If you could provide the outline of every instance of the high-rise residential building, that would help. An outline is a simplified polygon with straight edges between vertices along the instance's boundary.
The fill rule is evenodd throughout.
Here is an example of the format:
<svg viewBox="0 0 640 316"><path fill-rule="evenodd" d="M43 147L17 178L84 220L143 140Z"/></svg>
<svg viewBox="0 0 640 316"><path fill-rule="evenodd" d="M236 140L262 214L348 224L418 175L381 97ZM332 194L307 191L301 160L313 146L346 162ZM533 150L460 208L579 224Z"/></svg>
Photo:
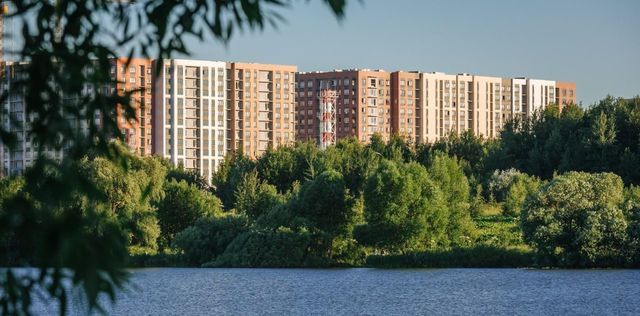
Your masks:
<svg viewBox="0 0 640 316"><path fill-rule="evenodd" d="M21 89L16 87L16 82L27 79L25 69L29 62L0 62L2 69L0 77L0 91L7 96L0 105L0 122L4 130L12 132L16 137L16 141L11 148L0 141L0 176L13 175L20 175L36 160L39 150L31 135L30 127L34 116L29 115L26 107L25 94ZM58 113L59 118L67 121L70 127L80 134L87 134L90 125L100 126L100 114L91 115L88 119L79 120L76 115L67 115L60 109ZM63 142L54 148L46 146L41 153L49 158L59 161L63 158L65 152L71 144ZM66 106L82 102L82 98L78 96L60 95ZM90 94L94 87L85 82L82 94ZM110 89L106 87L96 87L100 89ZM94 69L86 69L88 73Z"/></svg>
<svg viewBox="0 0 640 316"><path fill-rule="evenodd" d="M523 113L525 116L529 116L548 105L556 102L555 95L555 81L547 80L540 80L521 77L512 79L512 85L514 105L514 111Z"/></svg>
<svg viewBox="0 0 640 316"><path fill-rule="evenodd" d="M465 74L451 75L440 73L422 73L420 78L421 102L419 106L419 133L415 138L420 142L432 142L452 133L460 133L466 130L472 130L474 134L486 137L494 137L498 134L504 120L503 111L503 79L498 77L490 77Z"/></svg>
<svg viewBox="0 0 640 316"><path fill-rule="evenodd" d="M227 147L231 150L240 150L245 154L254 158L260 156L269 148L274 148L293 143L295 139L295 74L297 70L297 66L231 62L226 64L227 72L227 141Z"/></svg>
<svg viewBox="0 0 640 316"><path fill-rule="evenodd" d="M166 158L176 165L181 165L188 170L195 170L210 182L212 172L216 170L224 158L227 152L227 137L228 113L226 107L227 85L227 66L225 62L191 60L169 59L162 62L154 61L154 72L156 67L160 68L154 84L153 103L154 121L153 125L154 153Z"/></svg>
<svg viewBox="0 0 640 316"><path fill-rule="evenodd" d="M131 95L130 104L135 112L135 119L131 120L126 119L122 107L117 107L117 123L118 127L124 136L125 141L133 151L141 155L150 155L152 152L152 75L152 63L150 59L140 58L117 58L112 60L112 64L110 72L112 78L115 82L115 92L122 95L130 91Z"/></svg>
<svg viewBox="0 0 640 316"><path fill-rule="evenodd" d="M413 142L419 141L422 126L419 122L423 117L421 116L422 106L422 99L420 73L414 72L397 71L391 73L391 131Z"/></svg>
<svg viewBox="0 0 640 316"><path fill-rule="evenodd" d="M559 107L561 111L564 106L571 104L576 104L576 84L573 82L564 82L556 81L556 94L555 92L556 98L555 102Z"/></svg>
<svg viewBox="0 0 640 316"><path fill-rule="evenodd" d="M391 74L382 70L355 69L351 70L336 70L328 72L303 72L297 74L296 137L300 140L319 140L320 136L319 111L320 90L329 89L337 92L336 126L335 134L338 139L353 136L362 141L367 141L376 133L387 139L391 133Z"/></svg>

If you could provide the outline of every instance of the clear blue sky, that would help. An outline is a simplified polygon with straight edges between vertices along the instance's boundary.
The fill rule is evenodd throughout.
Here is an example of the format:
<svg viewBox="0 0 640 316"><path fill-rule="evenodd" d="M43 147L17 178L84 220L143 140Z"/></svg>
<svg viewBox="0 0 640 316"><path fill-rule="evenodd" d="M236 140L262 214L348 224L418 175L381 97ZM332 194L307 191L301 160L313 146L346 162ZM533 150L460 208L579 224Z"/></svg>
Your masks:
<svg viewBox="0 0 640 316"><path fill-rule="evenodd" d="M276 30L268 28L262 32L237 33L227 47L212 41L201 42L191 41L193 58L213 60L295 64L303 71L354 68L378 68L388 70L413 70L503 76L525 76L534 78L576 82L578 89L578 100L588 105L609 94L626 97L640 94L640 0L574 0L570 1L556 0L525 1L505 0L480 1L380 0L349 1L345 21L338 22L318 0L300 1L282 12L287 21Z"/></svg>

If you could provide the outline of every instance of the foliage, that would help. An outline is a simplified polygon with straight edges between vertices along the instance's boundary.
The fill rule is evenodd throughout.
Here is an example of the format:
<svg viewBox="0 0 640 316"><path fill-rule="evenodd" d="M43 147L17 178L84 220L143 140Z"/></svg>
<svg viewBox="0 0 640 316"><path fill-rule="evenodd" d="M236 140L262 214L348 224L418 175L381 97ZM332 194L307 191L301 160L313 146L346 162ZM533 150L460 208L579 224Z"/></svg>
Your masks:
<svg viewBox="0 0 640 316"><path fill-rule="evenodd" d="M229 215L224 215L226 216L202 218L197 221L194 225L189 227L177 234L174 240L174 246L183 252L184 261L188 264L198 266L215 259L224 252L227 246L240 234L247 230L249 222L247 216Z"/></svg>
<svg viewBox="0 0 640 316"><path fill-rule="evenodd" d="M429 174L435 183L438 184L447 202L449 212L449 216L447 228L447 235L450 242L456 246L461 246L470 242L475 229L471 220L470 207L470 193L469 182L456 158L447 155L438 151L434 151L430 158L427 167Z"/></svg>
<svg viewBox="0 0 640 316"><path fill-rule="evenodd" d="M220 199L209 193L201 191L196 187L187 183L186 181L179 181L171 180L165 184L165 196L163 200L158 203L158 217L161 230L160 240L162 246L169 246L177 233L192 225L200 218L213 216L222 212Z"/></svg>
<svg viewBox="0 0 640 316"><path fill-rule="evenodd" d="M236 203L236 192L239 185L245 178L245 176L255 168L255 163L240 152L235 152L228 154L223 162L219 167L217 172L212 177L212 184L215 189L216 196L218 196L223 203L223 207L227 210L234 208Z"/></svg>
<svg viewBox="0 0 640 316"><path fill-rule="evenodd" d="M275 187L265 181L260 180L256 171L254 171L244 175L244 177L236 189L235 196L235 210L240 213L248 216L253 219L255 219L272 208L285 202L284 196L280 195Z"/></svg>
<svg viewBox="0 0 640 316"><path fill-rule="evenodd" d="M304 229L296 230L285 227L281 227L275 230L252 230L242 233L233 240L224 253L205 266L228 267L294 267L315 266L324 265L323 260L315 256L313 249L316 245L317 236L314 234Z"/></svg>
<svg viewBox="0 0 640 316"><path fill-rule="evenodd" d="M107 216L118 222L128 238L128 247L139 253L146 253L153 254L157 249L157 239L160 233L160 228L155 214L156 210L154 206L163 197L164 193L162 186L166 172L165 167L155 158L150 157L142 158L128 156L124 168L107 159L100 157L82 159L79 164L79 169L89 178L93 179L99 192L106 195L106 204L104 210Z"/></svg>
<svg viewBox="0 0 640 316"><path fill-rule="evenodd" d="M611 173L592 174L571 172L555 178L524 203L522 214L522 227L524 240L533 247L544 264L585 267L602 266L617 266L623 264L627 225L624 215L620 207L623 201L623 184L621 178Z"/></svg>
<svg viewBox="0 0 640 316"><path fill-rule="evenodd" d="M29 61L13 88L25 95L25 115L28 119L28 137L33 140L35 161L31 170L25 173L25 191L4 204L0 225L1 234L15 234L16 238L25 236L24 246L33 248L40 276L23 276L19 283L10 269L1 280L0 309L4 315L28 314L34 285L46 286L46 294L60 302L60 314L66 313L66 285L83 285L89 309L99 309L98 296L106 293L113 301L115 289L125 281L124 266L127 242L117 225L100 212L105 197L97 194L99 190L91 179L77 169L77 162L89 152L120 164L125 160L109 141L114 137L122 139L117 123L116 107L122 107L127 120L135 120L135 109L130 103L130 96L137 90L114 96L108 88L114 83L110 76L111 58L116 57L116 50L124 51L127 56L139 55L166 58L176 53L189 55L190 51L185 45L186 37L195 37L201 40L208 36L227 42L237 28L261 29L268 25L275 25L281 18L279 12L288 2L266 0L258 1L230 0L201 0L184 2L151 0L144 2L88 0L77 1L52 1L27 0L11 2L14 10L5 18L20 20L22 41L17 53L20 59ZM0 140L11 147L16 145L17 136L3 125L0 129ZM346 0L324 0L337 17L343 17ZM63 161L56 161L46 154L48 149L65 150ZM2 92L1 100L5 101L9 94Z"/></svg>
<svg viewBox="0 0 640 316"><path fill-rule="evenodd" d="M424 167L416 163L396 163L387 160L383 160L377 170L368 178L365 190L365 216L366 224L358 227L354 233L359 242L385 251L396 252L403 252L411 250L421 250L433 247L437 245L447 244L446 231L448 220L448 211L445 198L440 190L429 177Z"/></svg>

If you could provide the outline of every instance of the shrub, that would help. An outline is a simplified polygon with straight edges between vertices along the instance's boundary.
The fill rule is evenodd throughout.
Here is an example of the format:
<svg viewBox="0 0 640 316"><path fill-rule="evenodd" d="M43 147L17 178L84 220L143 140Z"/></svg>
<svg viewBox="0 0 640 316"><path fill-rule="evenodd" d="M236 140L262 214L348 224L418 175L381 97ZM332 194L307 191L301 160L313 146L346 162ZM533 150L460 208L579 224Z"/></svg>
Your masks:
<svg viewBox="0 0 640 316"><path fill-rule="evenodd" d="M620 206L623 200L623 183L619 176L609 173L594 174L575 172L571 172L556 177L525 202L521 216L524 240L535 249L542 263L561 266L579 267L617 266L624 263L624 252L627 224Z"/></svg>
<svg viewBox="0 0 640 316"><path fill-rule="evenodd" d="M249 222L246 216L238 215L227 215L227 216L207 218L203 218L197 221L194 225L187 228L176 235L173 244L177 249L182 251L186 264L199 266L218 257L233 240L237 236L248 229Z"/></svg>

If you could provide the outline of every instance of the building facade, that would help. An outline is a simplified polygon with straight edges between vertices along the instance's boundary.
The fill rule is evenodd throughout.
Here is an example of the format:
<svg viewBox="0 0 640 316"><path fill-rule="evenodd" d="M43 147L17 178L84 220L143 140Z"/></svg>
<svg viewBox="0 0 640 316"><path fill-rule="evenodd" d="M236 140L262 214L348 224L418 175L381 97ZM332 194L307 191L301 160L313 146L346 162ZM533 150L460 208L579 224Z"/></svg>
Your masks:
<svg viewBox="0 0 640 316"><path fill-rule="evenodd" d="M337 95L336 106L336 138L355 137L361 141L367 142L375 133L380 135L387 140L391 134L391 74L382 70L355 69L353 70L336 70L328 72L318 72L298 73L296 79L297 87L296 114L296 139L301 140L319 140L320 136L319 111L320 101L320 90L327 89L335 91Z"/></svg>
<svg viewBox="0 0 640 316"><path fill-rule="evenodd" d="M576 104L576 84L573 82L561 82L557 81L556 84L556 99L555 103L559 106L560 110L567 105L572 104Z"/></svg>
<svg viewBox="0 0 640 316"><path fill-rule="evenodd" d="M141 155L152 155L152 63L151 59L137 58L128 59L126 58L113 59L110 74L115 83L115 92L121 95L131 92L130 105L134 111L134 119L127 119L122 107L116 108L117 118L117 125L124 137L124 140L133 151Z"/></svg>
<svg viewBox="0 0 640 316"><path fill-rule="evenodd" d="M55 161L61 161L65 153L71 144L64 140L53 147L40 148L36 141L32 137L30 128L34 118L28 111L25 98L25 92L18 87L16 82L29 80L25 70L29 62L0 62L0 93L6 96L0 105L0 123L5 131L13 133L16 137L16 141L11 147L0 141L0 176L10 176L23 174L26 168L32 165L39 153ZM64 113L63 109L58 109L50 119L58 119L65 120L70 128L81 135L88 135L91 126L100 126L101 119L99 113L88 115ZM107 94L110 86L94 87L86 82L82 89L81 96L64 95L60 94L65 107L75 107L82 108L81 102L84 102L84 96L90 96L97 88ZM86 69L87 75L95 69Z"/></svg>
<svg viewBox="0 0 640 316"><path fill-rule="evenodd" d="M174 59L163 60L163 64L154 61L154 72L156 67L160 68L154 84L153 101L153 152L168 159L175 165L181 165L187 170L195 170L209 182L213 173L224 159L227 152L227 123L226 96L227 92L226 63L222 62Z"/></svg>
<svg viewBox="0 0 640 316"><path fill-rule="evenodd" d="M232 62L226 64L227 72L227 132L227 147L231 150L239 150L250 157L254 158L258 157L268 149L290 144L295 141L295 74L297 70L297 66L245 63Z"/></svg>

